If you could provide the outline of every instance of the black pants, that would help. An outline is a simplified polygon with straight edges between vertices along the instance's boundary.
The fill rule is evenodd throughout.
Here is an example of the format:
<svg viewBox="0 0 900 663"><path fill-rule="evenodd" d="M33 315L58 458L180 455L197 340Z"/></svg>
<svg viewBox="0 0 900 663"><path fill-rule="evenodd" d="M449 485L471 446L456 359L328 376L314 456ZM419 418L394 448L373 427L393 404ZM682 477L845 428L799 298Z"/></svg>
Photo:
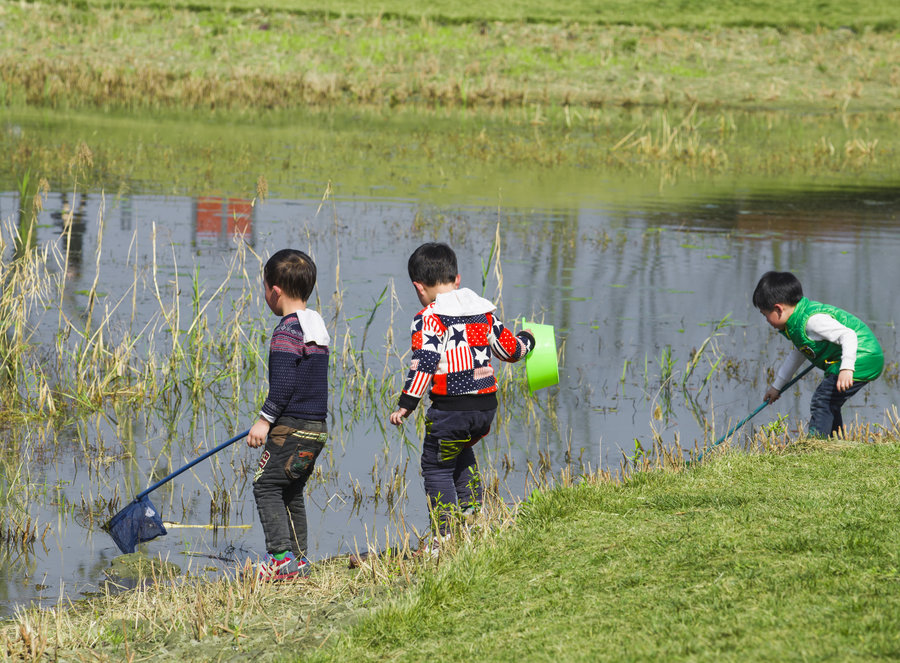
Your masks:
<svg viewBox="0 0 900 663"><path fill-rule="evenodd" d="M425 491L428 498L430 511L440 534L445 534L449 528L452 513L454 509L481 506L482 492L473 445L489 433L496 410L478 411L446 411L430 408L426 415L426 429L421 460Z"/></svg>
<svg viewBox="0 0 900 663"><path fill-rule="evenodd" d="M324 421L289 420L290 425L284 425L279 419L270 431L253 480L253 491L265 538L267 552L275 554L290 550L298 557L307 553L307 523L304 494L304 488L327 438L327 427Z"/></svg>
<svg viewBox="0 0 900 663"><path fill-rule="evenodd" d="M811 413L809 428L810 435L821 437L828 437L839 431L843 424L841 409L844 403L852 396L868 384L868 382L856 381L850 388L840 393L836 386L838 375L826 373L822 381L813 394L810 407Z"/></svg>

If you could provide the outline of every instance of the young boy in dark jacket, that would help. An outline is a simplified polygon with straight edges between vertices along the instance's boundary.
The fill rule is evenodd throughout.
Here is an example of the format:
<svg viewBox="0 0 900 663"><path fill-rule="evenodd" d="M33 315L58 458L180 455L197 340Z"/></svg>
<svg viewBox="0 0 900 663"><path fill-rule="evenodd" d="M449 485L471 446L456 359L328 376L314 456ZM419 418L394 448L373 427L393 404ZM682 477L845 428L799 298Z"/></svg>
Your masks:
<svg viewBox="0 0 900 663"><path fill-rule="evenodd" d="M269 390L258 420L252 426L248 435L248 446L255 448L265 446L253 479L253 491L266 541L267 559L259 565L257 575L260 580L273 581L294 579L308 575L311 567L307 557L307 524L304 496L304 488L327 438L328 350L330 339L323 320L318 313L307 308L306 304L316 282L316 267L309 256L299 250L285 249L274 254L264 266L265 299L271 311L282 318L272 334L269 355Z"/></svg>

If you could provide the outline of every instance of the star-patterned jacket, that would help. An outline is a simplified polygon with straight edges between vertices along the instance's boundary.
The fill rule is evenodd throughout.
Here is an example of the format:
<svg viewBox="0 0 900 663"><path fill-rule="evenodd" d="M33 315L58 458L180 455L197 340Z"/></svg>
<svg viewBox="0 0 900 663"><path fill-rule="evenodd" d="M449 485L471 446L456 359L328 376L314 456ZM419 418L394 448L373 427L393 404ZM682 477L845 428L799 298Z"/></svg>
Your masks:
<svg viewBox="0 0 900 663"><path fill-rule="evenodd" d="M491 361L491 353L506 362L515 362L525 357L535 346L534 336L524 330L515 335L494 315L496 307L466 287L437 295L436 300L424 308L415 316L411 326L412 354L410 369L398 405L410 411L414 410L431 383L430 395L433 408L444 410L487 410L497 407L496 395L497 385Z"/></svg>

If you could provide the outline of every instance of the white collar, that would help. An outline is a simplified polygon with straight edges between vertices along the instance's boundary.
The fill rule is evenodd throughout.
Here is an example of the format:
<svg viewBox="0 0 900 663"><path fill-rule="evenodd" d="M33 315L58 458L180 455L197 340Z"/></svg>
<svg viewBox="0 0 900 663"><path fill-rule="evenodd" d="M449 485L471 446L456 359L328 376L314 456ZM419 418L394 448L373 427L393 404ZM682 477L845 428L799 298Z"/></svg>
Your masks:
<svg viewBox="0 0 900 663"><path fill-rule="evenodd" d="M469 288L459 288L451 291L437 294L432 310L439 315L460 316L474 315L492 312L497 309L492 302L478 295Z"/></svg>
<svg viewBox="0 0 900 663"><path fill-rule="evenodd" d="M330 338L324 320L318 312L308 308L291 312L297 315L301 327L303 331L304 342L309 343L314 343L319 346L326 347L330 346Z"/></svg>

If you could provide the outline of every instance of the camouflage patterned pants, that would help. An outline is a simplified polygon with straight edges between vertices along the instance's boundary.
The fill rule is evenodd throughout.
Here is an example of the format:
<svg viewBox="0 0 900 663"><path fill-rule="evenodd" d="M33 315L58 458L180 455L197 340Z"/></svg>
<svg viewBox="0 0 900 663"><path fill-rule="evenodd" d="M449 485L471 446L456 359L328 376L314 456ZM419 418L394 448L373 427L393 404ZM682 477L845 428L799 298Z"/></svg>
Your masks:
<svg viewBox="0 0 900 663"><path fill-rule="evenodd" d="M327 438L327 428L325 422L294 420L301 428L295 428L284 425L274 425L270 431L253 480L253 491L265 537L267 552L275 554L288 550L299 556L305 554L307 549L307 521L305 508L304 489Z"/></svg>

